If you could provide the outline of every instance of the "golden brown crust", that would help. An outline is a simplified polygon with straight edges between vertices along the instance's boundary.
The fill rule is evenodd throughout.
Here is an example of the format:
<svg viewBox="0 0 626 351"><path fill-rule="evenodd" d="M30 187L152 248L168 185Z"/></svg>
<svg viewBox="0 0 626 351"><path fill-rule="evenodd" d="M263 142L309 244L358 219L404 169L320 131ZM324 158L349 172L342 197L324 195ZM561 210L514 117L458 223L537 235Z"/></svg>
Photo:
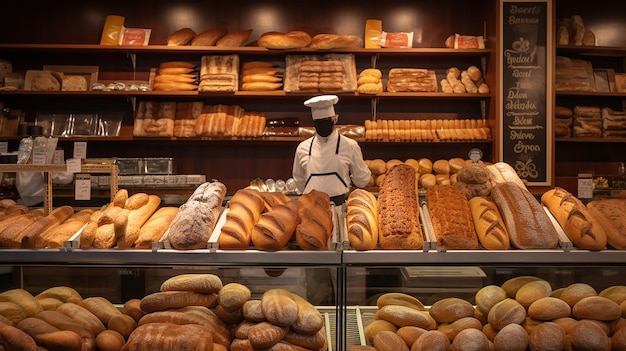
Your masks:
<svg viewBox="0 0 626 351"><path fill-rule="evenodd" d="M437 239L437 244L447 249L479 249L478 238L475 230L470 207L469 202L461 190L451 185L436 185L427 189L426 197L434 233Z"/></svg>
<svg viewBox="0 0 626 351"><path fill-rule="evenodd" d="M265 207L265 203L262 196L256 189L246 188L237 191L230 200L225 222L218 238L219 247L225 249L238 249L249 248L251 241L251 236L254 225L259 219Z"/></svg>
<svg viewBox="0 0 626 351"><path fill-rule="evenodd" d="M354 35L343 35L328 33L321 33L313 36L311 42L309 46L316 49L327 50L338 48L358 48L363 46L363 40L361 37Z"/></svg>
<svg viewBox="0 0 626 351"><path fill-rule="evenodd" d="M626 214L626 199L605 199L592 201L587 204L587 208L592 217L602 226L607 237L607 241L610 246L617 249L626 249Z"/></svg>
<svg viewBox="0 0 626 351"><path fill-rule="evenodd" d="M377 247L378 243L378 203L376 197L369 191L362 189L355 189L350 194L346 203L347 208L346 217L346 222L349 242L354 250L371 250Z"/></svg>
<svg viewBox="0 0 626 351"><path fill-rule="evenodd" d="M195 37L196 33L190 28L182 28L170 34L167 38L167 46L181 46L188 45L193 38Z"/></svg>
<svg viewBox="0 0 626 351"><path fill-rule="evenodd" d="M204 31L194 36L190 43L191 46L214 46L217 41L224 33L223 29L216 28L212 28Z"/></svg>
<svg viewBox="0 0 626 351"><path fill-rule="evenodd" d="M228 33L221 37L215 44L218 47L238 47L242 46L247 42L251 35L253 30L251 29L244 30Z"/></svg>
<svg viewBox="0 0 626 351"><path fill-rule="evenodd" d="M286 33L272 32L264 33L257 41L257 45L270 49L289 49L306 47L310 44L312 39L310 35L303 31L291 31Z"/></svg>
<svg viewBox="0 0 626 351"><path fill-rule="evenodd" d="M301 222L296 226L295 235L296 241L300 247L305 250L328 250L332 232L334 226L330 206L330 199L328 194L317 190L313 190L297 198L300 203L298 214Z"/></svg>
<svg viewBox="0 0 626 351"><path fill-rule="evenodd" d="M510 248L509 236L496 204L492 201L482 197L472 197L469 201L473 221L478 238L480 243L484 248L494 250L505 250Z"/></svg>

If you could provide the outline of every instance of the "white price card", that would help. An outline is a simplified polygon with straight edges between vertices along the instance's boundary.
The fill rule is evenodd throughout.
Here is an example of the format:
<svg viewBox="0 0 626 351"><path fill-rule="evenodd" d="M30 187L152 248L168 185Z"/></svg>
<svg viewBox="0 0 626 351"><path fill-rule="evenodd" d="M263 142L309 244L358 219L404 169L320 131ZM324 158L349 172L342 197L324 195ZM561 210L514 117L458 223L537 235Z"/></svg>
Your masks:
<svg viewBox="0 0 626 351"><path fill-rule="evenodd" d="M91 178L89 174L77 174L75 178L75 200L91 200Z"/></svg>
<svg viewBox="0 0 626 351"><path fill-rule="evenodd" d="M593 181L593 172L589 171L587 172L579 172L578 177L578 196L576 196L580 199L593 199L593 192L594 188Z"/></svg>
<svg viewBox="0 0 626 351"><path fill-rule="evenodd" d="M53 158L53 164L63 164L64 162L64 150L62 149L57 149L54 151Z"/></svg>
<svg viewBox="0 0 626 351"><path fill-rule="evenodd" d="M81 159L77 158L71 158L66 161L67 171L67 172L72 173L80 173L82 164Z"/></svg>
<svg viewBox="0 0 626 351"><path fill-rule="evenodd" d="M75 142L74 145L73 154L73 158L85 159L86 158L87 148L87 142Z"/></svg>
<svg viewBox="0 0 626 351"><path fill-rule="evenodd" d="M47 164L46 163L46 153L44 152L33 152L32 164L39 165Z"/></svg>
<svg viewBox="0 0 626 351"><path fill-rule="evenodd" d="M8 151L8 142L6 141L2 141L4 142L0 142L0 153L7 153Z"/></svg>

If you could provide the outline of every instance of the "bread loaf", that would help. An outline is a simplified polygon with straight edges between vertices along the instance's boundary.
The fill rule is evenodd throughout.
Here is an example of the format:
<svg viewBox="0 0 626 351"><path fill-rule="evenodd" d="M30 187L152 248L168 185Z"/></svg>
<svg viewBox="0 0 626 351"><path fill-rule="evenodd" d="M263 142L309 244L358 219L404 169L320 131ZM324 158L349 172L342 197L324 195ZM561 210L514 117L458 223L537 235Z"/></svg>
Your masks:
<svg viewBox="0 0 626 351"><path fill-rule="evenodd" d="M181 46L188 45L195 36L197 34L190 28L182 28L170 34L167 38L167 46Z"/></svg>
<svg viewBox="0 0 626 351"><path fill-rule="evenodd" d="M121 312L107 299L101 296L93 296L84 299L78 303L82 307L89 311L97 317L107 326L109 320L113 317L121 314Z"/></svg>
<svg viewBox="0 0 626 351"><path fill-rule="evenodd" d="M31 293L26 290L22 288L16 288L7 290L0 293L0 302L12 302L18 305L23 309L27 316L35 316L43 310L39 303Z"/></svg>
<svg viewBox="0 0 626 351"><path fill-rule="evenodd" d="M65 314L80 324L84 326L89 330L95 335L96 335L105 330L106 327L99 318L88 310L81 306L75 303L67 302L59 306L56 310Z"/></svg>
<svg viewBox="0 0 626 351"><path fill-rule="evenodd" d="M6 350L33 351L37 351L38 347L36 343L32 337L23 331L13 326L7 325L0 325L0 345Z"/></svg>
<svg viewBox="0 0 626 351"><path fill-rule="evenodd" d="M478 309L487 314L493 306L497 303L503 300L507 297L506 291L499 286L495 285L486 285L477 291L475 295L475 302Z"/></svg>
<svg viewBox="0 0 626 351"><path fill-rule="evenodd" d="M255 247L260 250L279 250L285 247L294 234L296 227L299 222L299 203L294 200L282 205L276 205L270 211L263 213L260 217L258 222L254 225L252 233L252 241Z"/></svg>
<svg viewBox="0 0 626 351"><path fill-rule="evenodd" d="M127 339L132 332L137 326L137 321L132 317L126 314L120 314L110 318L107 324L107 329L116 331L126 339Z"/></svg>
<svg viewBox="0 0 626 351"><path fill-rule="evenodd" d="M218 239L219 247L225 249L243 249L250 247L253 227L258 220L265 208L265 203L263 198L257 190L250 188L245 188L237 191L230 200L226 216L226 220L222 228Z"/></svg>
<svg viewBox="0 0 626 351"><path fill-rule="evenodd" d="M338 48L356 48L363 47L363 38L353 35L345 35L333 34L321 33L313 36L309 47L316 49L327 50Z"/></svg>
<svg viewBox="0 0 626 351"><path fill-rule="evenodd" d="M229 33L228 33L219 38L215 44L218 47L239 47L244 45L249 38L252 33L252 29L243 30Z"/></svg>
<svg viewBox="0 0 626 351"><path fill-rule="evenodd" d="M378 205L376 197L369 191L362 189L354 189L348 197L346 204L346 222L348 238L352 248L356 250L372 250L378 246Z"/></svg>
<svg viewBox="0 0 626 351"><path fill-rule="evenodd" d="M126 341L122 335L117 332L113 330L105 330L105 331L97 335L95 341L97 350L102 351L118 351L122 348Z"/></svg>
<svg viewBox="0 0 626 351"><path fill-rule="evenodd" d="M443 333L437 330L430 330L432 331L427 331L418 338L412 345L411 350L414 351L447 351L451 350L451 342L449 338Z"/></svg>
<svg viewBox="0 0 626 351"><path fill-rule="evenodd" d="M180 274L167 279L160 285L160 291L190 291L198 293L204 293L208 294L213 293L218 293L223 287L222 282L220 277L216 275L207 273L206 274L196 273L197 274L189 273L187 274Z"/></svg>
<svg viewBox="0 0 626 351"><path fill-rule="evenodd" d="M552 289L550 283L544 280L535 280L527 283L520 287L515 295L515 299L523 306L528 309L530 305L537 300L550 296L552 292Z"/></svg>
<svg viewBox="0 0 626 351"><path fill-rule="evenodd" d="M142 311L148 313L163 310L188 306L203 306L212 307L216 305L217 301L217 293L208 294L198 293L190 291L163 291L161 292L157 292L147 295L141 299L140 307Z"/></svg>
<svg viewBox="0 0 626 351"><path fill-rule="evenodd" d="M192 249L207 248L209 238L215 226L222 208L222 204L226 191L225 185L216 181L202 184L197 188L185 204L181 205L179 212L173 220L171 224L168 239L172 247L176 249Z"/></svg>
<svg viewBox="0 0 626 351"><path fill-rule="evenodd" d="M527 350L529 339L529 334L521 325L517 324L510 324L503 327L495 336L493 341L495 350L510 351L523 351Z"/></svg>
<svg viewBox="0 0 626 351"><path fill-rule="evenodd" d="M327 349L328 344L326 338L324 329L320 329L320 331L312 335L301 334L296 332L291 331L284 337L284 341L294 345L313 350L322 350Z"/></svg>
<svg viewBox="0 0 626 351"><path fill-rule="evenodd" d="M5 219L0 225L0 248L20 248L22 244L22 236L21 234L23 230L44 216L43 214L43 210L32 210L27 213Z"/></svg>
<svg viewBox="0 0 626 351"><path fill-rule="evenodd" d="M583 298L585 297L598 295L595 289L591 286L587 284L583 283L573 283L562 289L561 293L557 297L567 303L570 307L574 305Z"/></svg>
<svg viewBox="0 0 626 351"><path fill-rule="evenodd" d="M599 250L605 249L607 242L607 238L603 228L599 222L591 215L584 204L577 198L566 190L558 187L545 191L541 197L541 201L555 217L568 237L577 247L582 249Z"/></svg>
<svg viewBox="0 0 626 351"><path fill-rule="evenodd" d="M218 28L210 28L200 33L196 34L193 38L190 43L191 46L214 46L217 41L224 33L224 31Z"/></svg>
<svg viewBox="0 0 626 351"><path fill-rule="evenodd" d="M365 327L364 334L365 332L365 337L369 344L373 344L373 338L379 333L383 331L390 331L396 333L398 329L398 326L386 320L382 319L374 319L368 323Z"/></svg>
<svg viewBox="0 0 626 351"><path fill-rule="evenodd" d="M416 326L428 330L436 329L437 323L433 317L427 311L420 311L409 307L396 305L386 305L376 311L376 318L386 320L399 327L411 325L412 326Z"/></svg>
<svg viewBox="0 0 626 351"><path fill-rule="evenodd" d="M450 297L441 299L432 304L431 308L429 310L429 314L439 323L446 323L453 322L461 318L473 316L474 314L474 306L469 302L459 298Z"/></svg>
<svg viewBox="0 0 626 351"><path fill-rule="evenodd" d="M412 166L404 164L398 164L387 171L380 189L378 199L378 208L379 244L382 249L422 249L424 240L419 221L417 195L417 185L415 179L415 172Z"/></svg>
<svg viewBox="0 0 626 351"><path fill-rule="evenodd" d="M537 300L532 303L528 308L527 312L528 316L536 320L548 321L569 316L571 313L571 309L569 305L564 301L558 298L552 297L545 297Z"/></svg>
<svg viewBox="0 0 626 351"><path fill-rule="evenodd" d="M169 323L150 323L138 326L120 351L137 351L148 350L171 351L189 350L204 351L213 351L213 335L209 329L201 325L194 324L182 325L177 325Z"/></svg>
<svg viewBox="0 0 626 351"><path fill-rule="evenodd" d="M479 249L478 239L472 218L469 202L461 190L451 185L436 185L426 190L426 198L433 228L438 244L447 249Z"/></svg>
<svg viewBox="0 0 626 351"><path fill-rule="evenodd" d="M455 320L451 322L447 322L439 324L437 330L445 334L449 339L449 340L453 340L462 330L469 329L483 330L483 325L480 320L472 316L467 316Z"/></svg>
<svg viewBox="0 0 626 351"><path fill-rule="evenodd" d="M202 312L195 310L182 310L158 311L146 314L139 322L138 326L160 323L168 323L174 325L185 325L194 324L203 326L212 334L214 343L222 345L226 347L230 344L231 334L229 330L217 316L211 312L211 316ZM190 306L185 308L192 308Z"/></svg>
<svg viewBox="0 0 626 351"><path fill-rule="evenodd" d="M70 206L60 206L55 209L48 215L37 220L23 230L20 234L22 237L22 248L34 248L39 236L46 230L62 223L74 214L74 209Z"/></svg>
<svg viewBox="0 0 626 351"><path fill-rule="evenodd" d="M218 304L228 311L233 311L241 309L245 303L250 299L251 295L249 288L242 284L233 282L225 285L219 290L218 295Z"/></svg>
<svg viewBox="0 0 626 351"><path fill-rule="evenodd" d="M484 333L480 330L470 328L463 330L456 336L452 342L452 351L460 351L483 350L490 350L492 346L490 341Z"/></svg>
<svg viewBox="0 0 626 351"><path fill-rule="evenodd" d="M373 344L377 351L409 351L409 349L405 342L395 333L390 331L382 331L374 336L373 340Z"/></svg>
<svg viewBox="0 0 626 351"><path fill-rule="evenodd" d="M420 300L413 296L405 293L392 292L390 293L385 293L381 295L377 298L377 306L379 309L386 305L396 305L403 306L415 309L421 311L425 311L425 308L423 304Z"/></svg>
<svg viewBox="0 0 626 351"><path fill-rule="evenodd" d="M40 235L36 240L35 246L41 248L56 248L60 247L80 230L88 221L95 210L90 209L84 209L75 213L69 218L59 225L51 227Z"/></svg>
<svg viewBox="0 0 626 351"><path fill-rule="evenodd" d="M248 333L248 339L252 347L257 348L269 348L281 341L288 333L289 331L288 327L275 325L271 323L267 322L261 322L251 327Z"/></svg>
<svg viewBox="0 0 626 351"><path fill-rule="evenodd" d="M292 297L290 293L282 289L269 289L262 294L261 301L261 307L266 320L275 325L282 326L290 326L294 324L298 318L298 313L299 309L297 304Z"/></svg>
<svg viewBox="0 0 626 351"><path fill-rule="evenodd" d="M542 206L528 190L514 183L508 182L496 184L492 190L492 197L499 209L508 231L511 244L515 247L521 249L555 248L558 243L558 235L548 216L545 212Z"/></svg>
<svg viewBox="0 0 626 351"><path fill-rule="evenodd" d="M83 299L79 292L72 287L64 286L56 286L44 290L35 296L36 299L39 300L52 297L64 302L78 303Z"/></svg>
<svg viewBox="0 0 626 351"><path fill-rule="evenodd" d="M118 236L117 245L120 248L131 248L135 242L139 237L139 233L141 228L156 211L161 203L160 197L156 195L149 195L141 193L137 193L128 198L125 208L127 211L127 222L125 226L125 230L121 233L116 233L117 238ZM143 195L148 198L144 201L134 201L135 197Z"/></svg>
<svg viewBox="0 0 626 351"><path fill-rule="evenodd" d="M295 237L299 247L305 250L328 250L334 225L332 217L332 212L330 208L330 199L327 193L315 190L311 191L303 195L297 200L300 204L298 213L300 221L295 230Z"/></svg>
<svg viewBox="0 0 626 351"><path fill-rule="evenodd" d="M526 319L526 310L520 303L513 299L507 298L497 303L489 310L488 317L488 322L495 330L500 330L509 324L520 324Z"/></svg>
<svg viewBox="0 0 626 351"><path fill-rule="evenodd" d="M606 321L614 320L621 317L621 309L617 303L605 297L599 296L589 296L591 297L586 297L578 301L572 308L572 315L578 319L588 319Z"/></svg>
<svg viewBox="0 0 626 351"><path fill-rule="evenodd" d="M587 203L587 208L592 217L603 227L606 235L608 244L615 249L626 249L626 199L611 198L609 199L595 200Z"/></svg>
<svg viewBox="0 0 626 351"><path fill-rule="evenodd" d="M545 323L538 324L532 331L529 336L529 346L531 350L563 350L566 344L566 335L562 328L553 322L543 322Z"/></svg>
<svg viewBox="0 0 626 351"><path fill-rule="evenodd" d="M157 210L153 214L140 228L137 238L132 246L136 248L143 248L145 249L150 248L152 243L160 240L163 236L178 213L180 208L165 206L167 207L162 207Z"/></svg>
<svg viewBox="0 0 626 351"><path fill-rule="evenodd" d="M122 308L122 313L126 314L130 316L136 321L138 322L146 313L145 312L141 310L140 306L141 300L137 298L134 298L129 300L125 302Z"/></svg>
<svg viewBox="0 0 626 351"><path fill-rule="evenodd" d="M57 311L46 310L41 312L34 316L34 317L42 320L61 330L65 330L74 332L80 336L83 350L93 350L95 347L95 336L91 331L81 324L77 322L61 312Z"/></svg>
<svg viewBox="0 0 626 351"><path fill-rule="evenodd" d="M270 49L290 49L306 47L311 43L312 38L307 32L294 30L286 33L274 32L270 32L262 34L257 41L257 45L263 47Z"/></svg>
<svg viewBox="0 0 626 351"><path fill-rule="evenodd" d="M500 250L509 249L510 245L508 233L505 225L499 212L497 205L492 201L482 197L472 197L469 202L473 221L478 239L480 243L484 248L494 250Z"/></svg>

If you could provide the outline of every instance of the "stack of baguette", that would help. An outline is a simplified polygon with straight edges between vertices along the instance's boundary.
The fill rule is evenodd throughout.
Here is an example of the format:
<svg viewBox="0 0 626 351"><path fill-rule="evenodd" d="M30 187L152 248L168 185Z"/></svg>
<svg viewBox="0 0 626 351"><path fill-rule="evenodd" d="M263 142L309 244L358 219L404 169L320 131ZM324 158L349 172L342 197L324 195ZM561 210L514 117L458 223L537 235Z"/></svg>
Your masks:
<svg viewBox="0 0 626 351"><path fill-rule="evenodd" d="M374 68L369 68L362 70L358 75L357 86L357 91L362 94L375 94L383 91L382 73L380 69Z"/></svg>
<svg viewBox="0 0 626 351"><path fill-rule="evenodd" d="M244 109L237 105L223 105L206 105L203 107L202 112L197 118L195 128L195 134L198 136L209 136L216 137L233 136L236 134L240 120L244 113Z"/></svg>
<svg viewBox="0 0 626 351"><path fill-rule="evenodd" d="M74 209L70 206L63 206L53 209L51 213L45 215L43 209L29 209L21 205L13 204L3 209L5 219L0 222L0 248L35 248L38 242L43 242L42 233L52 229L64 222L74 214Z"/></svg>
<svg viewBox="0 0 626 351"><path fill-rule="evenodd" d="M485 120L479 119L441 120L389 120L381 119L376 121L366 120L364 124L366 131L365 138L368 140L391 141L450 141L473 140L488 140L491 136L491 130L487 125Z"/></svg>
<svg viewBox="0 0 626 351"><path fill-rule="evenodd" d="M242 64L241 79L242 82L241 87L241 91L274 91L282 88L282 83L284 74L284 70L277 67L273 62L267 61L249 61Z"/></svg>
<svg viewBox="0 0 626 351"><path fill-rule="evenodd" d="M602 129L603 121L601 115L601 109L597 106L575 106L573 110L573 137L602 137Z"/></svg>
<svg viewBox="0 0 626 351"><path fill-rule="evenodd" d="M236 131L236 136L241 137L259 137L264 135L267 120L265 114L258 112L246 111L241 117L237 124Z"/></svg>
<svg viewBox="0 0 626 351"><path fill-rule="evenodd" d="M436 350L564 350L570 346L575 350L620 350L626 346L626 332L621 317L626 296L626 287L619 285L611 286L599 292L589 285L577 282L554 290L548 281L536 276L518 276L509 279L500 285L493 284L479 288L474 297L475 305L466 300L454 297L437 298L427 310L422 302L409 294L394 292L383 293L378 297L376 317L364 326L367 345L351 346L349 350L359 351Z"/></svg>
<svg viewBox="0 0 626 351"><path fill-rule="evenodd" d="M192 91L197 90L197 77L196 64L192 62L180 61L167 61L160 64L153 82L153 90L158 91Z"/></svg>
<svg viewBox="0 0 626 351"><path fill-rule="evenodd" d="M602 124L602 137L622 137L626 136L626 111L616 111L612 109L604 106L601 110Z"/></svg>
<svg viewBox="0 0 626 351"><path fill-rule="evenodd" d="M323 55L287 55L285 59L285 68L284 91L289 92L353 92L357 90L357 77L355 59L354 54L338 54L331 53Z"/></svg>

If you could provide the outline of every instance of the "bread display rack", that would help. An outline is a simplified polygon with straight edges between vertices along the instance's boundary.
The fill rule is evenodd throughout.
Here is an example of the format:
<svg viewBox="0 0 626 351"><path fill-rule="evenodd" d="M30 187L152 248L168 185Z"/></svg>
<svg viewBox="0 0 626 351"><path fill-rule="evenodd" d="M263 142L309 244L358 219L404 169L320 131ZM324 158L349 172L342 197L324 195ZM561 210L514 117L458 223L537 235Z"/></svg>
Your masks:
<svg viewBox="0 0 626 351"><path fill-rule="evenodd" d="M46 215L52 212L53 206L52 183L52 172L63 172L67 171L67 164L2 164L0 167L0 172L42 172L44 177L44 212ZM97 173L110 175L110 194L111 200L118 189L118 177L117 166L114 159L82 159L81 173Z"/></svg>

